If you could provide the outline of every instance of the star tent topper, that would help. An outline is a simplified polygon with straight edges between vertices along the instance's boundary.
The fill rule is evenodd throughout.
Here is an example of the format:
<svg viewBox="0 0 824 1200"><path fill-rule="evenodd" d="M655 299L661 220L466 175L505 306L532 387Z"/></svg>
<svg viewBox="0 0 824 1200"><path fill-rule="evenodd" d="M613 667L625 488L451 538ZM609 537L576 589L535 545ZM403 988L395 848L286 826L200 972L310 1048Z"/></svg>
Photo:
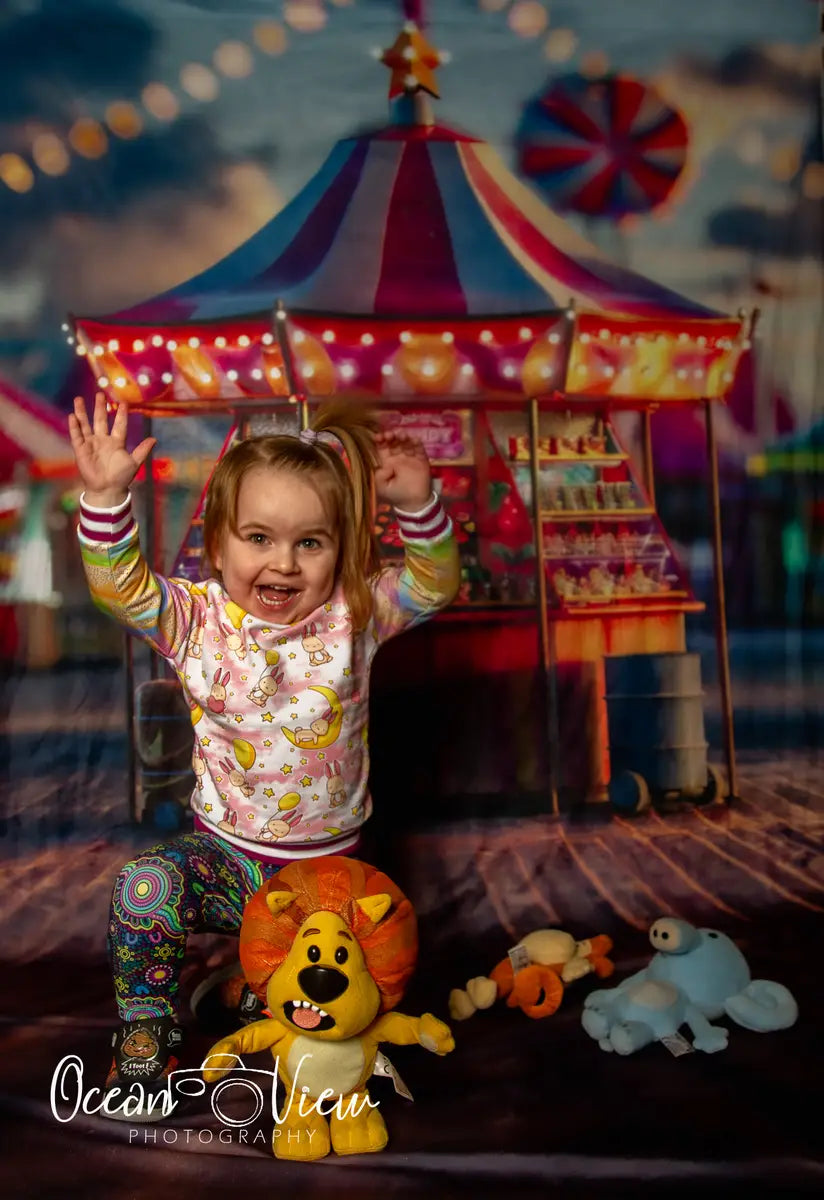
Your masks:
<svg viewBox="0 0 824 1200"><path fill-rule="evenodd" d="M389 97L390 101L400 95L424 91L437 99L439 92L433 71L445 60L443 56L428 42L414 22L407 22L393 45L383 52L380 61L391 70Z"/></svg>

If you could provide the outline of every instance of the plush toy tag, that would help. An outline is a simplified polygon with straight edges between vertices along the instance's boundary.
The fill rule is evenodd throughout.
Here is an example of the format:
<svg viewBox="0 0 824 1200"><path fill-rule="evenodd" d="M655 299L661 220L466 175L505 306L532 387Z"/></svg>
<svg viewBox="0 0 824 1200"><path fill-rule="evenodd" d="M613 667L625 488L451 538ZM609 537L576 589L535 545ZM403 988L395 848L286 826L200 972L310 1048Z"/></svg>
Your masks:
<svg viewBox="0 0 824 1200"><path fill-rule="evenodd" d="M508 954L514 975L528 966L530 962L528 952L525 946L519 944L509 950Z"/></svg>
<svg viewBox="0 0 824 1200"><path fill-rule="evenodd" d="M674 1057L677 1057L694 1052L694 1047L681 1034L677 1032L671 1035L665 1035L659 1039Z"/></svg>
<svg viewBox="0 0 824 1200"><path fill-rule="evenodd" d="M374 1075L386 1077L391 1079L396 1093L410 1101L414 1100L412 1094L387 1056L378 1050L373 1070Z"/></svg>

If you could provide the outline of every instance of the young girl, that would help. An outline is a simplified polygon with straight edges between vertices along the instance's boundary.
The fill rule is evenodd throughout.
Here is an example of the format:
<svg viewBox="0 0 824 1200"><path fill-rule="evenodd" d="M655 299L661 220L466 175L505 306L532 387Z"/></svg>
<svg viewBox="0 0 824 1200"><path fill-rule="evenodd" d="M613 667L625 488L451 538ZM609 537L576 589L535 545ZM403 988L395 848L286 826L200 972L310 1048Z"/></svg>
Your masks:
<svg viewBox="0 0 824 1200"><path fill-rule="evenodd" d="M120 405L110 431L104 402L97 398L92 426L80 398L68 423L82 482L79 541L92 597L97 605L143 639L172 665L190 706L194 733L194 832L156 846L124 866L114 888L107 938L121 1026L113 1037L114 1057L106 1092L140 1081L145 1095L160 1091L174 1067L182 1034L175 1021L175 1003L188 934L199 931L238 932L245 901L285 862L316 854L357 854L360 828L369 816L367 731L369 671L379 644L431 615L454 599L459 581L458 553L450 522L433 491L426 451L417 439L375 431L375 422L358 410L326 409L301 435L251 438L234 446L217 465L209 485L202 529L211 575L200 584L157 576L141 554L128 488L153 446L153 438L126 450L127 409ZM374 497L394 504L405 549L404 566L380 568L373 532ZM120 1116L113 1099L108 1115Z"/></svg>

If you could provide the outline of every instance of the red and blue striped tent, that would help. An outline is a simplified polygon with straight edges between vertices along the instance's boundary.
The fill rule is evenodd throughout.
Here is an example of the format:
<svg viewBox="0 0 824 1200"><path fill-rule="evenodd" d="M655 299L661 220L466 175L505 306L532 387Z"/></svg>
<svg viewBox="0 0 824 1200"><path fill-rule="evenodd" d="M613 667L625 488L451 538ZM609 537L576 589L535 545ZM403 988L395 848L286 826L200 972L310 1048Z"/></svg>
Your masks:
<svg viewBox="0 0 824 1200"><path fill-rule="evenodd" d="M168 292L113 316L113 323L166 325L269 313L276 297L288 308L331 314L445 317L543 313L575 303L582 308L642 317L696 317L716 314L632 272L611 264L511 173L488 143L444 127L392 127L338 141L317 173L291 203L249 240L206 271Z"/></svg>
<svg viewBox="0 0 824 1200"><path fill-rule="evenodd" d="M321 396L338 392L536 395L551 387L617 397L663 386L663 397L688 400L725 393L740 355L741 320L727 318L609 261L509 171L489 143L442 126L396 124L340 140L303 190L261 230L206 271L163 294L107 318L75 322L80 349L87 354L100 386L114 397L158 411L191 411L219 403L300 393ZM576 314L573 353L567 356L563 320L572 307ZM278 302L285 309L284 337L273 336L272 312Z"/></svg>

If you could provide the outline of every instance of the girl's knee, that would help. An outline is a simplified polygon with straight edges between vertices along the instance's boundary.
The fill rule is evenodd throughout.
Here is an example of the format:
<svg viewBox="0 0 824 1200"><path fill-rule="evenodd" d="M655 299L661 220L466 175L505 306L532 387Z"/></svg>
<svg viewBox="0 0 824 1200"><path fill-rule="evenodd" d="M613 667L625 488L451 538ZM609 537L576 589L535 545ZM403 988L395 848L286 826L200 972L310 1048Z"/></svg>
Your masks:
<svg viewBox="0 0 824 1200"><path fill-rule="evenodd" d="M138 855L123 866L115 881L112 897L112 913L114 918L136 929L150 930L159 922L170 935L179 934L181 927L188 891L184 873L179 862L160 846Z"/></svg>

